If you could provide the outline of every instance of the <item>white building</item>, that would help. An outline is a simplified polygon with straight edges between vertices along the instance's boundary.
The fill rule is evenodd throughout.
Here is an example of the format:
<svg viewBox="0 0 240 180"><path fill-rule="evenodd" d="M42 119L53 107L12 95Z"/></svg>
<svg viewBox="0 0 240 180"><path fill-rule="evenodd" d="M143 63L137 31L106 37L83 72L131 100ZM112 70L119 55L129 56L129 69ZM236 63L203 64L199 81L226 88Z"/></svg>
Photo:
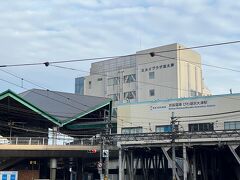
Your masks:
<svg viewBox="0 0 240 180"><path fill-rule="evenodd" d="M81 93L85 95L91 95L111 98L118 103L127 102L138 102L146 100L153 100L169 98L176 98L198 96L204 96L210 94L209 90L205 87L202 76L201 57L197 52L190 49L184 49L184 46L177 44L173 44L140 51L133 55L119 58L92 63L90 73L90 75L85 77L76 78L75 89L76 93Z"/></svg>
<svg viewBox="0 0 240 180"><path fill-rule="evenodd" d="M171 132L171 123L172 111L177 119L178 123L176 123L179 131L197 132L219 130L231 130L240 129L240 94L228 94L224 95L217 95L201 97L182 98L176 99L170 99L154 101L150 101L138 103L123 104L118 106L118 115L117 122L118 126L117 132L120 134L143 133L160 132Z"/></svg>

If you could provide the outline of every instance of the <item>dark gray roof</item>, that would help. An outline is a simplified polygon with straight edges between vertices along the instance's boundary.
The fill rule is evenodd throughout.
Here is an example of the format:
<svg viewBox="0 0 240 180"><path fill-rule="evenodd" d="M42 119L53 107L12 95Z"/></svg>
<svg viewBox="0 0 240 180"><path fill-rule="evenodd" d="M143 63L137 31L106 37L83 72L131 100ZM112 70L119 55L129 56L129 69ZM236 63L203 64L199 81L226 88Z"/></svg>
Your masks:
<svg viewBox="0 0 240 180"><path fill-rule="evenodd" d="M30 90L29 90L19 94L21 97L33 105L37 107L47 113L62 121L72 118L82 113L83 114L107 102L110 102L110 99L101 97L89 96L81 95L70 93L61 92L45 90L36 89L32 89Z"/></svg>

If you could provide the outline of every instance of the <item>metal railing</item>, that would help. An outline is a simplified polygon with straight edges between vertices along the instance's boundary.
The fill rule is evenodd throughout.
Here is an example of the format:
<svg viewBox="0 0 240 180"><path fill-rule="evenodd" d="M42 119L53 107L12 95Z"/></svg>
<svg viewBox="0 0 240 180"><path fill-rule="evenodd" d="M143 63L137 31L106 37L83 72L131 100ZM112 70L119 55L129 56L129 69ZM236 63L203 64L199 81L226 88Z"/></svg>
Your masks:
<svg viewBox="0 0 240 180"><path fill-rule="evenodd" d="M200 140L204 141L204 139L213 139L215 138L219 140L219 141L224 140L228 140L230 141L234 139L239 139L240 137L240 130L217 130L215 131L202 131L198 132L180 131L176 132L175 136L176 140L184 140L202 139ZM120 142L125 141L141 141L156 140L169 141L169 143L172 139L172 132L166 132L162 133L146 133L126 134L118 134L112 135L109 137L113 140L112 141Z"/></svg>
<svg viewBox="0 0 240 180"><path fill-rule="evenodd" d="M83 146L94 146L99 145L100 142L99 139L95 138L73 138L69 137L59 138L54 138L56 139L45 137L0 137L0 145L59 145L74 146L78 145Z"/></svg>

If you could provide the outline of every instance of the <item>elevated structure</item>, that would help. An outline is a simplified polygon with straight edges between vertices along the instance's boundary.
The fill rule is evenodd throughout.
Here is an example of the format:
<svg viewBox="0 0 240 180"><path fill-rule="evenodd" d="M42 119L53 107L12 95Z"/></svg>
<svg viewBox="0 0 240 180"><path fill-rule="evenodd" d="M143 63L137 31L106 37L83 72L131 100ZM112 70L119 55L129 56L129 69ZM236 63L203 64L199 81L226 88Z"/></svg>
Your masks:
<svg viewBox="0 0 240 180"><path fill-rule="evenodd" d="M111 99L91 96L83 96L75 94L52 91L48 91L36 89L32 89L18 95L13 92L8 90L0 94L0 135L2 136L0 139L0 161L0 170L6 170L10 169L15 170L31 169L31 166L39 173L38 177L31 177L32 171L24 172L29 174L23 179L32 178L49 178L53 180L58 179L57 176L63 177L70 180L69 176L83 178L84 174L83 167L79 168L79 164L84 165L83 158L92 158L96 161L99 157L99 153L94 155L88 155L88 150L99 147L100 140L96 141L96 134L105 133L106 129L111 126L116 132L116 127L111 122L111 108L112 104ZM65 170L55 172L59 166Z"/></svg>
<svg viewBox="0 0 240 180"><path fill-rule="evenodd" d="M157 101L148 101L139 103L125 104L119 105L118 110L118 133L122 134L131 133L139 133L168 132L172 132L171 122L172 112L176 118L175 127L180 131L199 132L206 131L219 130L223 130L240 129L240 94L226 94L224 95L218 95L199 97L184 98L159 100Z"/></svg>
<svg viewBox="0 0 240 180"><path fill-rule="evenodd" d="M120 174L121 179L132 179L151 178L156 179L172 177L176 179L210 180L229 179L239 180L240 158L239 146L240 140L239 136L240 132L240 94L226 94L224 95L216 95L212 96L170 99L137 103L125 104L118 106L118 135L114 137L117 142L120 149L119 159L120 161Z"/></svg>

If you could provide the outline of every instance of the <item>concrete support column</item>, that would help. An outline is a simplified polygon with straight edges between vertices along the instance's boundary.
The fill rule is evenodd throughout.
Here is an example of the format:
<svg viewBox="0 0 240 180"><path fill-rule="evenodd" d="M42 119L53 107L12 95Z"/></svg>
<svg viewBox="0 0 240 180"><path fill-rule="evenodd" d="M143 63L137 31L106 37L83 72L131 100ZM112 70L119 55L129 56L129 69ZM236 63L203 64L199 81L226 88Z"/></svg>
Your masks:
<svg viewBox="0 0 240 180"><path fill-rule="evenodd" d="M184 173L183 176L184 174L183 178L184 176L183 180L187 180L187 157L186 146L187 145L183 144L183 170Z"/></svg>
<svg viewBox="0 0 240 180"><path fill-rule="evenodd" d="M122 161L123 163L122 156L122 148L120 148L119 151L119 180L123 180L123 175L124 169L123 165Z"/></svg>
<svg viewBox="0 0 240 180"><path fill-rule="evenodd" d="M84 175L83 166L83 159L78 159L77 164L77 180L83 180L83 173Z"/></svg>
<svg viewBox="0 0 240 180"><path fill-rule="evenodd" d="M51 160L50 158L50 180L56 180L56 175L57 163L57 159L56 158L52 158Z"/></svg>

